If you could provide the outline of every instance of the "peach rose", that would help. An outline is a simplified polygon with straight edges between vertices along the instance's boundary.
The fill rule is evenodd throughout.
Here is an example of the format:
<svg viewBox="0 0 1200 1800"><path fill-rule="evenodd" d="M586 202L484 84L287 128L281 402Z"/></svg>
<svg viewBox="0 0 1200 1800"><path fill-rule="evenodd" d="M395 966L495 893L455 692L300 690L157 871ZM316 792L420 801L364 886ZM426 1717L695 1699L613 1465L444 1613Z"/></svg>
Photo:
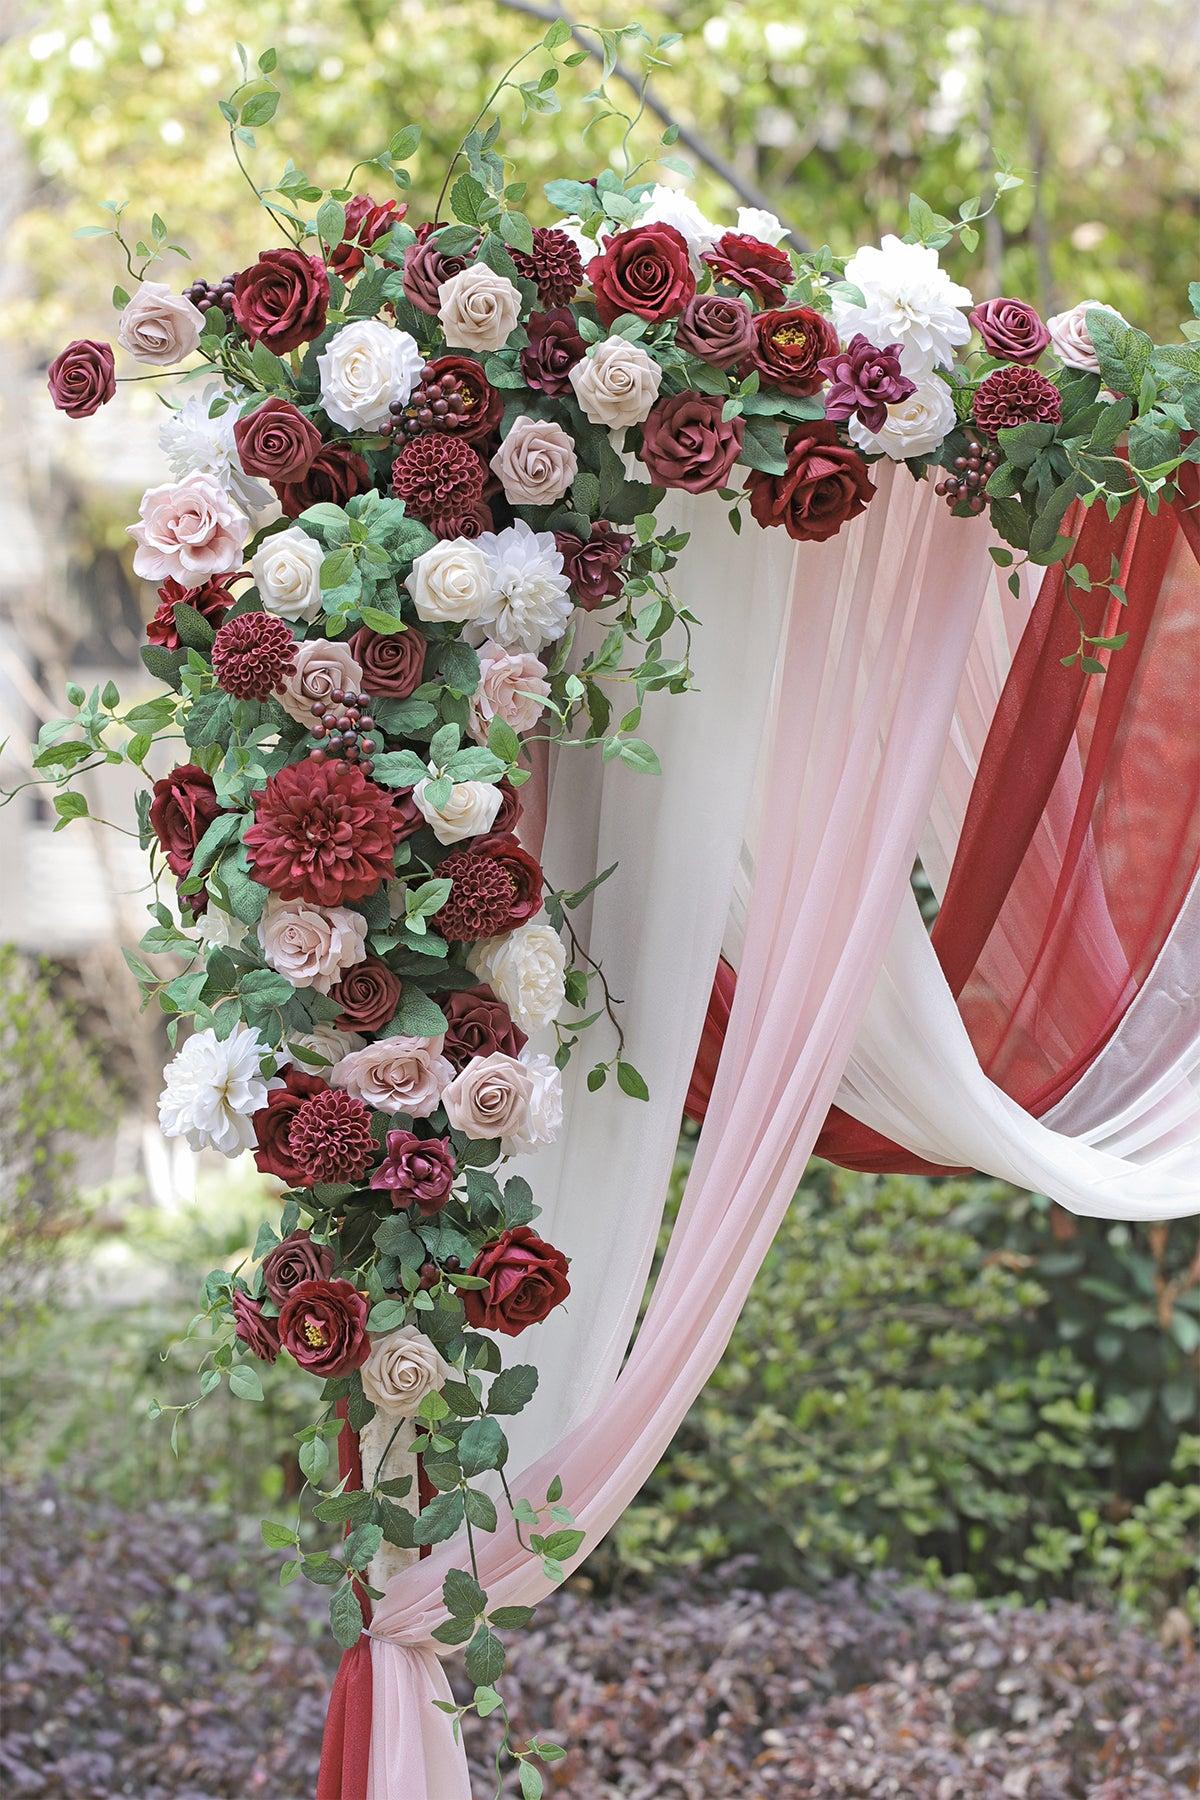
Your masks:
<svg viewBox="0 0 1200 1800"><path fill-rule="evenodd" d="M406 1418L414 1415L421 1402L429 1393L438 1391L453 1372L430 1339L415 1326L406 1326L373 1340L371 1352L362 1369L363 1390L368 1400L382 1412L393 1418Z"/></svg>
<svg viewBox="0 0 1200 1800"><path fill-rule="evenodd" d="M202 586L209 576L238 569L251 524L212 475L196 473L179 482L152 488L142 497L139 522L127 529L137 544L133 564L136 575L157 585L170 576L188 590Z"/></svg>
<svg viewBox="0 0 1200 1800"><path fill-rule="evenodd" d="M640 346L620 337L611 337L595 345L586 357L569 370L569 378L582 411L592 423L617 430L642 422L648 415L657 397L662 378L662 368Z"/></svg>
<svg viewBox="0 0 1200 1800"><path fill-rule="evenodd" d="M340 978L344 971L365 959L367 923L361 914L346 907L323 908L302 900L283 900L270 895L257 928L266 963L298 987L313 987L325 994Z"/></svg>
<svg viewBox="0 0 1200 1800"><path fill-rule="evenodd" d="M144 281L122 310L117 329L117 342L141 362L158 365L169 365L182 361L197 348L205 317L191 301L175 293L164 283Z"/></svg>
<svg viewBox="0 0 1200 1800"><path fill-rule="evenodd" d="M481 673L479 685L470 700L470 730L479 743L485 744L492 719L500 719L520 735L536 726L542 711L535 696L549 696L550 690L546 667L536 655L524 652L510 653L488 639L478 650Z"/></svg>
<svg viewBox="0 0 1200 1800"><path fill-rule="evenodd" d="M285 677L278 695L280 703L292 718L310 728L317 723L317 716L313 711L313 701L328 702L333 691L360 692L363 678L362 670L345 643L313 638L298 645L292 671Z"/></svg>

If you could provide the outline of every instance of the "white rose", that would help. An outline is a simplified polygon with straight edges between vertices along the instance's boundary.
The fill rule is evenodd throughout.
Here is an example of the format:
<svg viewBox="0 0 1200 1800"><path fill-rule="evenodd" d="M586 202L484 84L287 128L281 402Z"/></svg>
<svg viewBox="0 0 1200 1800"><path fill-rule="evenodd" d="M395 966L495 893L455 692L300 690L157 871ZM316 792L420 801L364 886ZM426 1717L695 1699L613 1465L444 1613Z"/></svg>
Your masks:
<svg viewBox="0 0 1200 1800"><path fill-rule="evenodd" d="M182 361L197 348L205 317L191 301L175 293L164 283L144 281L122 310L117 329L117 342L139 360L148 364L167 365Z"/></svg>
<svg viewBox="0 0 1200 1800"><path fill-rule="evenodd" d="M310 1033L294 1035L288 1042L293 1046L301 1046L310 1050L321 1060L320 1074L326 1075L329 1071L324 1065L337 1064L353 1052L363 1048L365 1041L360 1035L348 1031L336 1029L327 1023L321 1023ZM316 1066L297 1056L296 1061L306 1072L312 1072Z"/></svg>
<svg viewBox="0 0 1200 1800"><path fill-rule="evenodd" d="M645 421L657 397L662 379L662 369L640 346L620 337L611 337L593 346L586 357L571 368L569 378L582 411L592 423L613 429L620 429Z"/></svg>
<svg viewBox="0 0 1200 1800"><path fill-rule="evenodd" d="M467 965L500 998L523 1029L530 1032L555 1022L565 1003L565 948L557 933L544 920L528 922L507 935L479 942L467 952Z"/></svg>
<svg viewBox="0 0 1200 1800"><path fill-rule="evenodd" d="M324 908L303 900L283 900L270 896L258 925L258 937L268 966L287 977L295 987L313 987L326 994L346 970L365 959L367 924L363 915L345 907Z"/></svg>
<svg viewBox="0 0 1200 1800"><path fill-rule="evenodd" d="M251 560L250 567L265 610L289 620L312 621L321 609L320 569L326 553L321 545L297 526L290 527L266 539Z"/></svg>
<svg viewBox="0 0 1200 1800"><path fill-rule="evenodd" d="M371 1352L361 1371L365 1396L377 1409L393 1418L413 1417L427 1394L438 1391L454 1372L428 1337L415 1326L405 1326L384 1336L373 1339Z"/></svg>
<svg viewBox="0 0 1200 1800"><path fill-rule="evenodd" d="M479 743L486 744L491 721L498 718L519 734L532 730L543 712L535 696L549 696L550 690L546 668L539 658L529 653L510 653L489 640L479 648L481 675L479 685L470 700L470 730Z"/></svg>
<svg viewBox="0 0 1200 1800"><path fill-rule="evenodd" d="M955 407L947 384L934 375L916 380L915 391L906 400L887 406L887 421L878 432L872 432L855 416L848 421L848 433L855 444L869 453L881 453L895 461L925 455L936 449L954 428L956 421Z"/></svg>
<svg viewBox="0 0 1200 1800"><path fill-rule="evenodd" d="M470 837L481 835L490 830L500 806L502 794L495 784L478 781L466 781L453 784L448 798L440 807L431 802L427 791L433 781L431 776L416 784L412 791L413 802L432 829L440 844L449 845Z"/></svg>
<svg viewBox="0 0 1200 1800"><path fill-rule="evenodd" d="M458 538L440 542L417 557L406 581L418 615L423 620L436 623L458 623L476 621L489 609L495 598L495 577L490 561L476 543L466 539Z"/></svg>
<svg viewBox="0 0 1200 1800"><path fill-rule="evenodd" d="M508 278L499 274L482 262L469 265L440 286L438 315L448 347L484 352L500 350L519 321L521 299L519 291Z"/></svg>
<svg viewBox="0 0 1200 1800"><path fill-rule="evenodd" d="M561 1132L563 1123L562 1075L549 1056L530 1052L527 1048L520 1057L533 1082L524 1123L502 1140L502 1153L509 1156L533 1152L556 1141Z"/></svg>
<svg viewBox="0 0 1200 1800"><path fill-rule="evenodd" d="M755 207L738 207L736 229L738 233L754 237L760 241L773 245L779 245L787 236L787 229L775 214L767 210Z"/></svg>
<svg viewBox="0 0 1200 1800"><path fill-rule="evenodd" d="M331 419L346 429L376 431L388 423L392 402L407 402L426 363L413 337L376 319L354 321L337 332L317 360L323 406Z"/></svg>
<svg viewBox="0 0 1200 1800"><path fill-rule="evenodd" d="M1056 315L1047 321L1052 347L1065 366L1098 373L1099 365L1085 317L1090 310L1101 310L1124 324L1129 324L1116 309L1096 300L1082 300L1069 310Z"/></svg>

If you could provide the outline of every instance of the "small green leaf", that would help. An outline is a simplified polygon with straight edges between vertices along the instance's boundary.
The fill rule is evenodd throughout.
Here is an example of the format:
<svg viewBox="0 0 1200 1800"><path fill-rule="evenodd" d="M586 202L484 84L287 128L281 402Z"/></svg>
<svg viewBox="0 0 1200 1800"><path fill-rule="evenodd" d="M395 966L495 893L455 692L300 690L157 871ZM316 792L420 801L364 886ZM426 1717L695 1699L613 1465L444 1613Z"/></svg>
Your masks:
<svg viewBox="0 0 1200 1800"><path fill-rule="evenodd" d="M253 1401L262 1401L264 1397L260 1378L255 1369L248 1364L242 1363L231 1369L229 1377L229 1386L232 1393L239 1397Z"/></svg>
<svg viewBox="0 0 1200 1800"><path fill-rule="evenodd" d="M360 1605L351 1583L347 1583L332 1596L330 1603L330 1621L332 1633L336 1641L344 1648L352 1648L358 1641L362 1628L362 1617Z"/></svg>

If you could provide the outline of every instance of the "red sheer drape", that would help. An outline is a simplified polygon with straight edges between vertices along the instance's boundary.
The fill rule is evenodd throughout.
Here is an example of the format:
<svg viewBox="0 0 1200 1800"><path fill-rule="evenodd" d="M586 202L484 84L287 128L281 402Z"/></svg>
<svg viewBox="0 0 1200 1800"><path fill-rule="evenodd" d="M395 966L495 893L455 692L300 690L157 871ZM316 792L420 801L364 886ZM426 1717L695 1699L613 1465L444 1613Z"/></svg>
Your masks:
<svg viewBox="0 0 1200 1800"><path fill-rule="evenodd" d="M364 1631L353 1647L343 1652L331 1694L323 1739L316 1800L366 1800L372 1717L372 1673L370 1640ZM339 1473L349 1490L363 1486L358 1436L346 1420L346 1402L340 1401L337 1410L344 1423L338 1438ZM364 1629L370 1624L372 1609L369 1597L359 1590Z"/></svg>

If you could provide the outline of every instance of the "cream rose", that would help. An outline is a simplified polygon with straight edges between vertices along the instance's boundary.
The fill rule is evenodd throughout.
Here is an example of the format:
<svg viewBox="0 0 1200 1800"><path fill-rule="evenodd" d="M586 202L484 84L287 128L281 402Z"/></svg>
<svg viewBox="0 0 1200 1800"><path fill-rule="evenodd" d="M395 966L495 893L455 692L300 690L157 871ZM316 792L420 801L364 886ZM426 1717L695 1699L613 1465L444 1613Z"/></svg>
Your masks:
<svg viewBox="0 0 1200 1800"><path fill-rule="evenodd" d="M569 377L582 411L592 423L617 430L642 422L648 415L657 397L662 378L662 368L639 346L619 337L611 337L594 346L587 356L570 369Z"/></svg>
<svg viewBox="0 0 1200 1800"><path fill-rule="evenodd" d="M314 701L328 702L334 691L360 692L363 679L363 671L345 643L321 639L312 639L298 644L293 669L284 679L278 693L279 702L292 718L310 728L318 722L313 706Z"/></svg>
<svg viewBox="0 0 1200 1800"><path fill-rule="evenodd" d="M406 403L426 363L411 335L375 319L353 321L337 332L317 360L323 406L331 419L348 430L377 430L389 422L391 403Z"/></svg>
<svg viewBox="0 0 1200 1800"><path fill-rule="evenodd" d="M179 482L149 489L142 498L139 523L127 528L137 545L133 561L135 574L156 584L171 576L187 589L202 585L209 576L238 570L251 525L213 475L194 474Z"/></svg>
<svg viewBox="0 0 1200 1800"><path fill-rule="evenodd" d="M1100 309L1127 326L1128 321L1114 308L1097 300L1081 300L1073 307L1050 318L1047 323L1052 348L1067 367L1099 373L1099 364L1087 324L1087 312Z"/></svg>
<svg viewBox="0 0 1200 1800"><path fill-rule="evenodd" d="M282 900L272 895L267 901L257 929L265 961L273 969L287 977L295 987L312 987L326 994L346 970L365 959L367 924L362 915L346 907L323 908L302 900Z"/></svg>
<svg viewBox="0 0 1200 1800"><path fill-rule="evenodd" d="M365 1104L385 1112L404 1112L415 1118L426 1117L434 1111L455 1070L442 1053L443 1037L428 1038L399 1035L374 1042L338 1060L329 1077L331 1084L363 1100Z"/></svg>
<svg viewBox="0 0 1200 1800"><path fill-rule="evenodd" d="M849 435L856 445L870 453L881 453L896 461L925 455L936 449L955 427L956 415L951 391L946 383L936 376L916 377L914 392L904 400L888 406L886 421L878 432L869 431L856 416L851 418L847 427Z"/></svg>
<svg viewBox="0 0 1200 1800"><path fill-rule="evenodd" d="M483 263L473 263L440 285L438 314L447 346L480 352L499 351L517 325L520 311L520 294L512 282Z"/></svg>
<svg viewBox="0 0 1200 1800"><path fill-rule="evenodd" d="M477 544L467 539L458 538L442 541L417 557L406 581L418 615L423 620L436 623L459 623L476 621L495 604L496 578L491 562Z"/></svg>
<svg viewBox="0 0 1200 1800"><path fill-rule="evenodd" d="M147 364L170 365L181 361L197 349L205 317L191 301L175 293L164 283L144 281L122 310L117 329L117 342L139 360Z"/></svg>
<svg viewBox="0 0 1200 1800"><path fill-rule="evenodd" d="M556 1142L562 1128L564 1113L561 1075L550 1057L526 1049L520 1058L533 1082L526 1122L522 1128L506 1136L502 1143L502 1153L508 1156L532 1152Z"/></svg>
<svg viewBox="0 0 1200 1800"><path fill-rule="evenodd" d="M321 1074L328 1074L328 1069L324 1066L336 1064L352 1053L363 1048L365 1040L359 1035L351 1032L337 1029L323 1022L310 1033L296 1035L288 1040L293 1047L298 1045L311 1050L322 1061ZM297 1056L296 1063L308 1072L312 1072L315 1066Z"/></svg>
<svg viewBox="0 0 1200 1800"><path fill-rule="evenodd" d="M416 784L412 791L413 802L432 829L439 843L447 845L490 831L503 797L495 784L478 781L453 783L448 799L440 806L434 805L427 793L434 777L429 777Z"/></svg>
<svg viewBox="0 0 1200 1800"><path fill-rule="evenodd" d="M501 482L507 500L513 505L551 505L568 491L578 471L578 463L573 441L558 424L521 414L515 419L502 443L491 459L490 466Z"/></svg>
<svg viewBox="0 0 1200 1800"><path fill-rule="evenodd" d="M321 609L320 570L326 552L321 545L297 526L292 526L265 540L251 560L250 568L265 610L292 621L302 620L310 623Z"/></svg>
<svg viewBox="0 0 1200 1800"><path fill-rule="evenodd" d="M500 1052L473 1058L443 1091L442 1100L450 1126L474 1140L520 1136L530 1128L529 1110L534 1088L534 1080L529 1070L518 1060Z"/></svg>
<svg viewBox="0 0 1200 1800"><path fill-rule="evenodd" d="M374 1340L371 1352L362 1369L363 1388L367 1398L377 1409L393 1418L408 1418L415 1414L421 1402L429 1393L438 1391L454 1372L428 1337L415 1326L406 1326Z"/></svg>
<svg viewBox="0 0 1200 1800"><path fill-rule="evenodd" d="M488 639L479 649L481 675L479 685L470 700L470 730L479 743L486 744L491 721L498 718L521 735L533 728L543 712L535 696L549 696L550 690L546 667L537 656L529 653L510 653Z"/></svg>
<svg viewBox="0 0 1200 1800"><path fill-rule="evenodd" d="M555 1021L565 1004L565 950L559 935L543 920L533 920L506 935L476 943L467 954L468 967L494 990L524 1030L534 1031Z"/></svg>

